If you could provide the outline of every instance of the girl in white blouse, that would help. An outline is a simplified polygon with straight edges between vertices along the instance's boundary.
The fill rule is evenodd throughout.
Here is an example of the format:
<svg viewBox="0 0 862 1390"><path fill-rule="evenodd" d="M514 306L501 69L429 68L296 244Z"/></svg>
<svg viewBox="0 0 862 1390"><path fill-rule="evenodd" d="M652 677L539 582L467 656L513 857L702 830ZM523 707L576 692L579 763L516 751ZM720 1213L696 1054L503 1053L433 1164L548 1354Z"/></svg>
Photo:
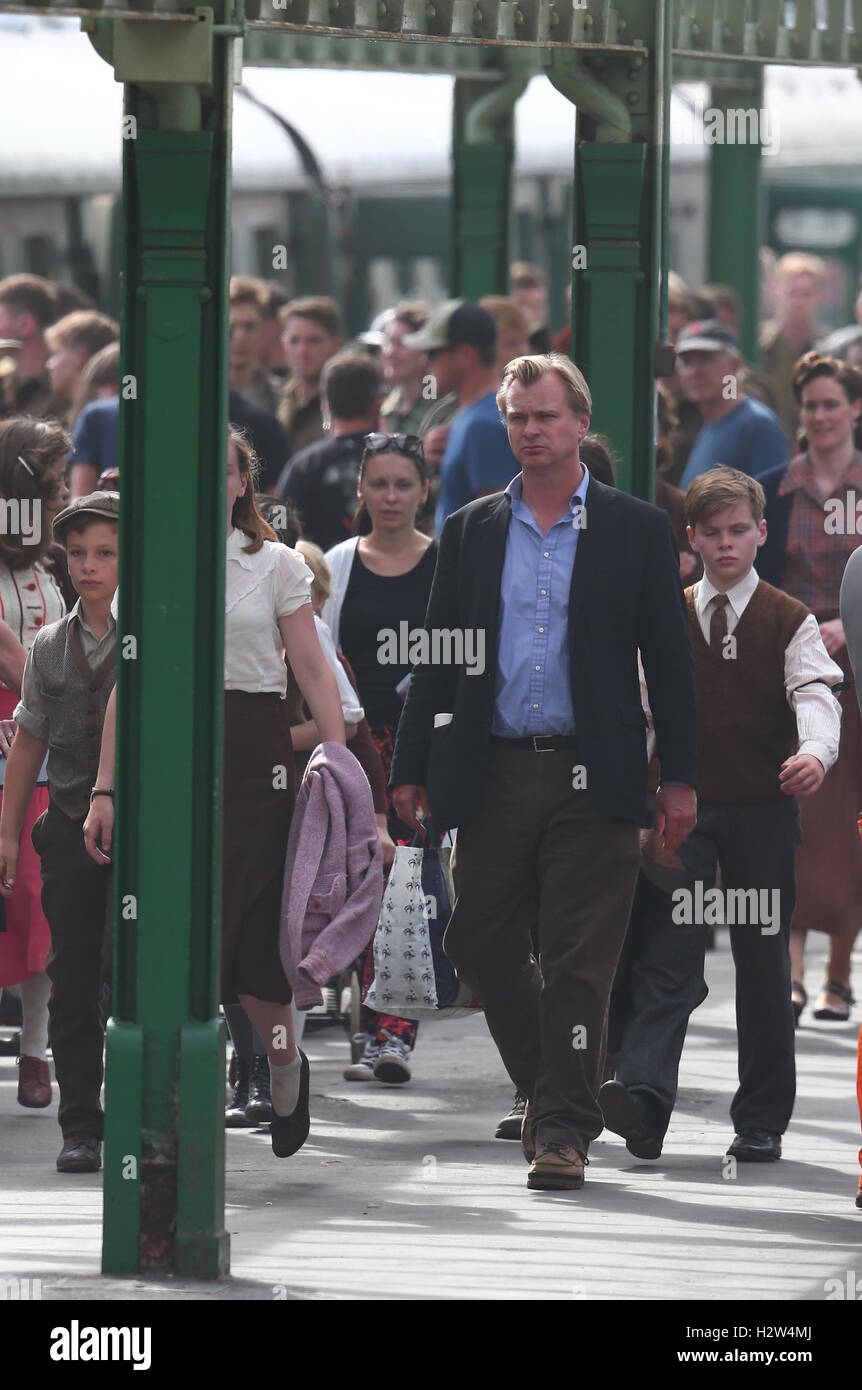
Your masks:
<svg viewBox="0 0 862 1390"><path fill-rule="evenodd" d="M51 546L53 517L67 502L64 469L70 441L63 428L20 415L0 423L0 591L0 720L9 720L18 699L26 654L41 628L63 617L67 607L47 555ZM4 986L20 985L23 1017L19 1064L18 1103L29 1108L42 1108L51 1103L50 1071L47 1060L49 981L44 969L51 936L41 905L40 863L30 839L31 826L48 805L48 789L42 782L34 791L21 832L15 892L5 905L5 932L0 925L0 993ZM0 761L0 780L5 769L5 758Z"/></svg>
<svg viewBox="0 0 862 1390"><path fill-rule="evenodd" d="M339 693L316 634L310 596L311 573L301 556L279 542L256 508L254 485L258 462L244 434L230 427L227 456L227 529L225 599L224 805L222 863L222 1002L241 1002L265 1045L270 1062L273 1115L270 1140L277 1157L290 1156L304 1143L308 1133L309 1062L295 1044L290 1004L291 990L282 968L278 943L285 858L294 800L294 758L285 703L287 684L285 653L323 741L346 743ZM98 862L107 862L98 845L109 848L113 825L113 806L109 797L97 797L83 828L87 849ZM113 692L106 713L97 788L113 788L115 709Z"/></svg>

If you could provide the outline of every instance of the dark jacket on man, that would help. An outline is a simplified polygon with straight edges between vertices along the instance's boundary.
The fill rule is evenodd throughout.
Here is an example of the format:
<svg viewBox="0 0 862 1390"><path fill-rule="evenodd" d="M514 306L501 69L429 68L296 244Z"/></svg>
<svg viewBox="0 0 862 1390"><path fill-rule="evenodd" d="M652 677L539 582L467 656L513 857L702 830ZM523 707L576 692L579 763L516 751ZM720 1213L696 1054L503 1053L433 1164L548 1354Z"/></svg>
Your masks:
<svg viewBox="0 0 862 1390"><path fill-rule="evenodd" d="M569 604L568 635L578 759L585 765L590 796L598 813L645 824L647 791L646 720L639 693L637 651L641 651L664 781L696 785L695 690L688 626L672 529L664 511L590 479L585 504L587 524L579 537ZM414 784L427 786L435 825L442 829L466 823L482 806L493 716L501 580L511 508L504 493L481 498L452 514L444 525L425 629L485 630L485 666L483 674L469 674L464 665L420 665L415 668L397 734L390 785ZM453 721L433 729L435 714L452 713Z"/></svg>

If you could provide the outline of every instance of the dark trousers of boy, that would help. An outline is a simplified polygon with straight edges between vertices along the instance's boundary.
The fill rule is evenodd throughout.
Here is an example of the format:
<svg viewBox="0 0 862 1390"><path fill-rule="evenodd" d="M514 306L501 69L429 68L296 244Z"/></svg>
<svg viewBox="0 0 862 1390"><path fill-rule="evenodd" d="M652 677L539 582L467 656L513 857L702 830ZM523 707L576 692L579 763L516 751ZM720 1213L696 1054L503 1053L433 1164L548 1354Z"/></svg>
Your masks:
<svg viewBox="0 0 862 1390"><path fill-rule="evenodd" d="M725 905L730 890L756 890L758 902L771 914L774 903L779 909L776 921L752 921L752 896L746 900L745 920L728 926L736 976L736 1012L739 1085L729 1111L737 1133L758 1128L780 1136L788 1126L795 1099L795 1030L790 994L789 932L795 901L794 857L801 839L798 805L794 798L778 800L751 804L699 803L696 828L677 852L691 878L692 916L709 914L698 910L697 883L705 894L715 885L717 865L721 868ZM653 1135L663 1139L676 1101L679 1065L689 1017L707 995L703 974L708 923L681 921L681 900L647 882L642 874L621 968L624 979L625 1021L614 1018L614 1031L621 1034L615 1078L641 1101Z"/></svg>
<svg viewBox="0 0 862 1390"><path fill-rule="evenodd" d="M85 851L82 819L70 819L53 802L34 825L31 839L41 859L42 887L41 901L51 933L51 947L46 968L52 987L49 1008L49 1034L60 1097L58 1120L64 1139L76 1134L102 1139L104 1119L100 1099L102 1081L106 1002L104 988L110 981L110 869L98 866Z"/></svg>

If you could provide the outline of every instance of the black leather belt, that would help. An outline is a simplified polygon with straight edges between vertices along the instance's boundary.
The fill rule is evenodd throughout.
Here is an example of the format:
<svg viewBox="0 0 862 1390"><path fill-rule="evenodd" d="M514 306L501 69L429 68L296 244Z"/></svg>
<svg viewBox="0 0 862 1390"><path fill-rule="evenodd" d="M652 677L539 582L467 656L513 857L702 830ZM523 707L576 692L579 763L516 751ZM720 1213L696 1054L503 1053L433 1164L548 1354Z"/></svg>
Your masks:
<svg viewBox="0 0 862 1390"><path fill-rule="evenodd" d="M578 740L576 736L548 735L542 736L538 735L518 738L510 738L499 736L493 736L493 741L498 744L514 748L524 748L538 753L576 749Z"/></svg>

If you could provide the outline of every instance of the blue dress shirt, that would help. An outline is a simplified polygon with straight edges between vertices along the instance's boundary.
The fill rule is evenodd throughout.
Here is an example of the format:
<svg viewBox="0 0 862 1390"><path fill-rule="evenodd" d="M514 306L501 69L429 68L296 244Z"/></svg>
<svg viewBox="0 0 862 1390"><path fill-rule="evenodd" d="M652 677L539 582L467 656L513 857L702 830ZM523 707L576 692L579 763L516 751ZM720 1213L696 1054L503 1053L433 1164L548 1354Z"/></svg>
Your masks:
<svg viewBox="0 0 862 1390"><path fill-rule="evenodd" d="M569 597L579 535L585 520L584 502L590 475L584 466L584 475L566 510L545 537L522 496L522 478L520 474L505 488L512 510L502 574L497 643L498 650L492 734L504 737L521 737L544 734L572 735L575 731L571 685L568 634Z"/></svg>

